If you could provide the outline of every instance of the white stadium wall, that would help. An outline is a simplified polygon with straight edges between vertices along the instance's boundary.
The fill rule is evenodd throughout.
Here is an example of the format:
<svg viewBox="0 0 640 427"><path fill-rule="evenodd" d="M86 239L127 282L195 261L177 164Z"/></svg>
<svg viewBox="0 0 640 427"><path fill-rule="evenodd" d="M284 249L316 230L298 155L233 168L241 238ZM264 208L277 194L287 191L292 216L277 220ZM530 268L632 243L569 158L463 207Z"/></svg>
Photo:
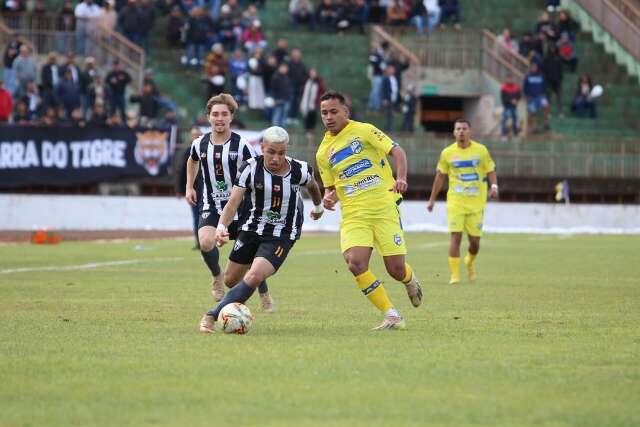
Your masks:
<svg viewBox="0 0 640 427"><path fill-rule="evenodd" d="M30 230L40 227L48 227L61 230L115 230L119 229L156 230L189 230L191 226L191 212L184 199L165 197L70 196L0 195L0 230ZM489 232L527 233L595 233L640 234L640 205L578 205L523 203L489 203L485 213L485 230ZM437 203L433 213L426 213L426 202L406 202L401 205L404 229L408 231L446 231L446 208L444 202ZM338 231L340 213L328 213L317 223L307 218L304 225L305 231ZM311 202L306 199L306 210L310 210Z"/></svg>

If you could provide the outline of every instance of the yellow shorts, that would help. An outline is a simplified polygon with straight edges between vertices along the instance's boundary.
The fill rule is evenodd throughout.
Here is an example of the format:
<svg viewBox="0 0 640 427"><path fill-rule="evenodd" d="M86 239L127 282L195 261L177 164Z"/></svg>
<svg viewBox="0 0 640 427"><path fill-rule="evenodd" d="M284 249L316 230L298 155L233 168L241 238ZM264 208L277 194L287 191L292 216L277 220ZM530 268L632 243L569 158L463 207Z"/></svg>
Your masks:
<svg viewBox="0 0 640 427"><path fill-rule="evenodd" d="M374 248L383 256L406 255L407 253L399 210L394 206L395 209L389 209L389 215L382 217L369 220L342 218L340 230L340 236L341 250L343 253L348 249L355 247L370 247Z"/></svg>
<svg viewBox="0 0 640 427"><path fill-rule="evenodd" d="M455 208L447 208L448 228L449 232L466 232L469 236L482 237L483 217L484 212L483 210L472 212L467 211Z"/></svg>

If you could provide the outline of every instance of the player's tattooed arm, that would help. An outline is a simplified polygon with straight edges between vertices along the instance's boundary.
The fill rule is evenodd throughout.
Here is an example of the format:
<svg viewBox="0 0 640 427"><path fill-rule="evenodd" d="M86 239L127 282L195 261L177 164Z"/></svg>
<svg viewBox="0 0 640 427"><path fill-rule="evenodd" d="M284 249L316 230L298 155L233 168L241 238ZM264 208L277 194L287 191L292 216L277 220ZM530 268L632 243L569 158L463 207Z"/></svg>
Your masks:
<svg viewBox="0 0 640 427"><path fill-rule="evenodd" d="M311 214L311 218L315 220L319 219L323 215L322 199L322 195L318 184L314 177L312 176L309 181L306 185L306 187L312 199L313 203L315 207Z"/></svg>

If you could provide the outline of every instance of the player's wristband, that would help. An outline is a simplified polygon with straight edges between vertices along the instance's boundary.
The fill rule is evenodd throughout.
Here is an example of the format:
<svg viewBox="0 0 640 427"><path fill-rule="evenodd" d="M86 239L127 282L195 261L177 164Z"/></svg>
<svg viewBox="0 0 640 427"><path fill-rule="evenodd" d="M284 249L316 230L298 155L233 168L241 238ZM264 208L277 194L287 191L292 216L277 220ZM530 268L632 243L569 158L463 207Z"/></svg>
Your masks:
<svg viewBox="0 0 640 427"><path fill-rule="evenodd" d="M312 212L316 214L319 214L324 212L324 209L322 205L320 204L318 205L314 205Z"/></svg>
<svg viewBox="0 0 640 427"><path fill-rule="evenodd" d="M228 231L227 227L224 224L220 223L217 226L216 230L221 233L227 233Z"/></svg>
<svg viewBox="0 0 640 427"><path fill-rule="evenodd" d="M496 184L492 184L491 187L492 190L496 190L497 192L498 188L498 185Z"/></svg>

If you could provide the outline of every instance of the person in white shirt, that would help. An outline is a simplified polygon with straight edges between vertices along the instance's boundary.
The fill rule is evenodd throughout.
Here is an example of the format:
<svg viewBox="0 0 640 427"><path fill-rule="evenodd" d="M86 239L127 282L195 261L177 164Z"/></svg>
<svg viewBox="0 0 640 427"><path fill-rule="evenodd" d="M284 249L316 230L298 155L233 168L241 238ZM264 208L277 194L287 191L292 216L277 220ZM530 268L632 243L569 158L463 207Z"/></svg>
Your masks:
<svg viewBox="0 0 640 427"><path fill-rule="evenodd" d="M423 0L423 4L427 10L428 16L428 33L430 34L434 28L439 24L441 11L438 0Z"/></svg>
<svg viewBox="0 0 640 427"><path fill-rule="evenodd" d="M93 3L93 0L85 0L76 6L74 12L76 19L76 45L77 53L82 56L89 55L94 53L95 39L96 30L97 26L97 22L103 12L100 7Z"/></svg>

